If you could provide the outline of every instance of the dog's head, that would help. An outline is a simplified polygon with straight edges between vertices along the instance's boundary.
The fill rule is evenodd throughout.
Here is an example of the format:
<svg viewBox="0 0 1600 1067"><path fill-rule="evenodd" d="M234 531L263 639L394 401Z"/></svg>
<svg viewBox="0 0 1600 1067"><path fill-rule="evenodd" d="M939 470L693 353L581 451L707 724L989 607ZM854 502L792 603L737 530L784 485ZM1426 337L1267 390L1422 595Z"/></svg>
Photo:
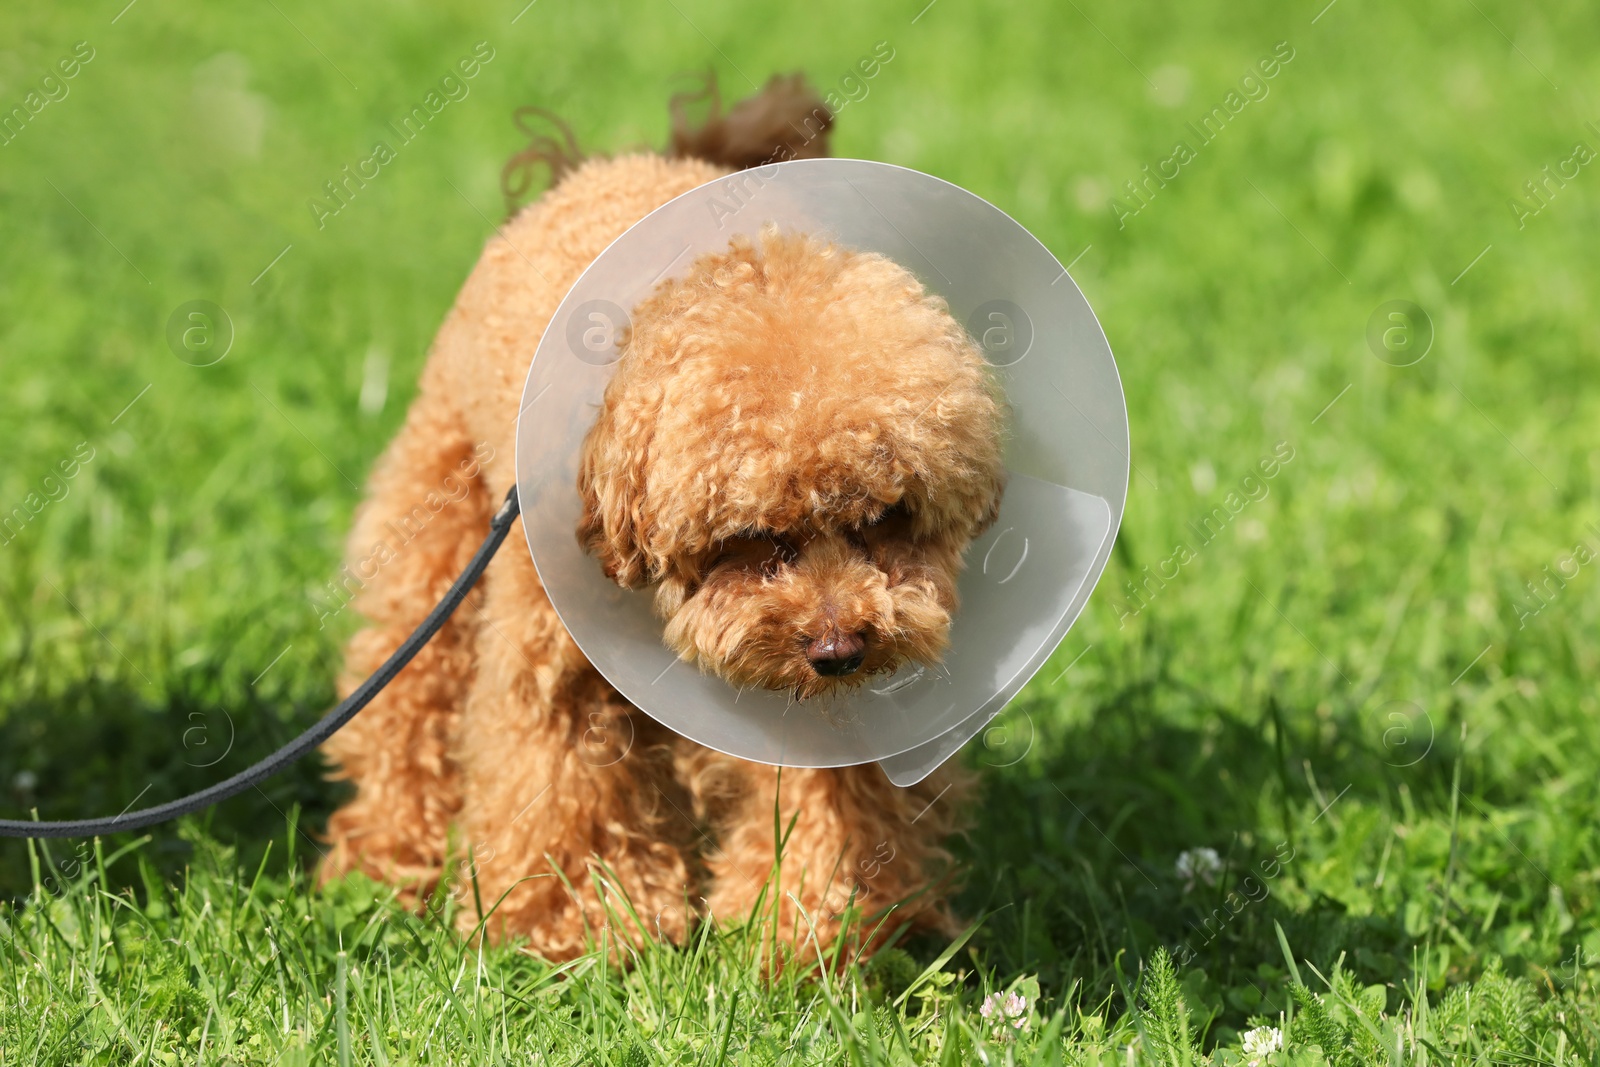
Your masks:
<svg viewBox="0 0 1600 1067"><path fill-rule="evenodd" d="M598 419L583 444L579 481L584 507L577 536L613 580L630 589L653 585L667 645L732 683L814 696L913 661L934 665L946 649L964 548L996 517L1003 488L1002 413L980 349L943 304L904 269L880 255L852 252L811 237L767 231L758 242L736 238L726 252L701 256L683 280L667 283L636 308Z"/></svg>

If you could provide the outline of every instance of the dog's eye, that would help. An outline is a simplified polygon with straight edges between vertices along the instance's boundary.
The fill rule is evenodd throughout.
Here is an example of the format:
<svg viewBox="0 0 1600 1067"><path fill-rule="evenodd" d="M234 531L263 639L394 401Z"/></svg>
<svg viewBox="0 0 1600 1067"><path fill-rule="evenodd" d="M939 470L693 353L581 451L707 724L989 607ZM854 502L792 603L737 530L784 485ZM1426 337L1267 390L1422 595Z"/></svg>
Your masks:
<svg viewBox="0 0 1600 1067"><path fill-rule="evenodd" d="M767 578L776 578L784 566L791 565L799 559L799 550L789 538L771 534L765 540L767 554L760 560L759 567L761 574Z"/></svg>
<svg viewBox="0 0 1600 1067"><path fill-rule="evenodd" d="M902 520L909 520L911 516L911 511L906 501L902 500L882 511L877 518L865 524L867 528L878 528Z"/></svg>
<svg viewBox="0 0 1600 1067"><path fill-rule="evenodd" d="M725 564L736 564L748 567L756 567L764 576L775 577L782 566L794 563L799 557L799 551L791 539L785 536L751 530L741 533L724 541L705 566L707 572Z"/></svg>

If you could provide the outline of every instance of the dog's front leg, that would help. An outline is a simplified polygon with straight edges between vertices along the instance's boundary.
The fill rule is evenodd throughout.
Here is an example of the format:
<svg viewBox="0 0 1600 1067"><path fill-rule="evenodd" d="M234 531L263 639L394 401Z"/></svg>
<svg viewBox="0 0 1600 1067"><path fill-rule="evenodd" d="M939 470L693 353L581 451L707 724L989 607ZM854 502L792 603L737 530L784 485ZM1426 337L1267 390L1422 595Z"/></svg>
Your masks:
<svg viewBox="0 0 1600 1067"><path fill-rule="evenodd" d="M829 947L846 929L846 914L854 908L855 918L850 935L869 949L904 923L949 932L953 924L944 899L948 886L936 879L947 858L941 842L954 827L968 777L957 768L944 769L908 790L894 786L876 765L828 769L780 769L714 755L709 759L728 762L721 775L700 775L705 781L723 780L730 771L743 779L736 802L725 805L719 849L709 855L708 865L715 880L708 906L719 922L746 921L759 901L763 915L777 915L780 936L793 942L802 955ZM777 832L785 835L780 864L775 846ZM775 888L768 877L775 868L779 873Z"/></svg>
<svg viewBox="0 0 1600 1067"><path fill-rule="evenodd" d="M457 740L464 790L458 847L463 861L456 878L460 928L470 935L481 921L490 940L527 938L531 950L556 961L580 954L607 928L611 936L636 942L645 935L681 940L686 928L686 902L693 890L683 844L691 830L682 814L688 800L673 799L669 752L661 730L619 697L583 658L549 605L526 554L496 561L486 605L476 674Z"/></svg>

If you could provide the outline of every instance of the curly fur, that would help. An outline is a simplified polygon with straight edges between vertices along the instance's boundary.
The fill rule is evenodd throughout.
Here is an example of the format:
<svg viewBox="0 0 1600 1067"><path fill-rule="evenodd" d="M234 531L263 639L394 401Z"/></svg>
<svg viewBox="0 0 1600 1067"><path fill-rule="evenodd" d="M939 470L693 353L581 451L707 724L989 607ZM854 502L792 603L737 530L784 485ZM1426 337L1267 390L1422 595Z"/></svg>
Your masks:
<svg viewBox="0 0 1600 1067"><path fill-rule="evenodd" d="M768 231L759 243L736 239L727 252L700 257L682 279L639 306L598 419L585 441L578 483L586 504L579 535L616 581L631 588L654 582L669 645L736 684L788 689L809 697L838 684L810 669L805 649L831 632L864 635L866 663L842 684L895 668L906 659L937 660L954 610L961 549L994 517L1001 492L999 411L974 342L912 275L882 256L852 252L812 238Z"/></svg>
<svg viewBox="0 0 1600 1067"><path fill-rule="evenodd" d="M769 233L701 260L642 304L582 459L583 538L610 575L630 587L653 585L668 644L733 681L817 696L910 658L935 662L944 645L964 546L995 515L1001 491L999 414L975 346L939 302L898 265L801 235ZM793 826L781 860L781 930L826 947L852 894L870 910L897 905L896 919L948 929L943 895L924 891L947 858L940 843L958 823L961 773L947 770L907 790L892 786L876 766L779 771L707 750L660 727L607 686L562 627L526 553L509 550L497 556L465 606L408 668L326 748L356 793L331 819L324 879L355 869L396 884L419 907L438 889L455 893L463 932L520 940L549 959L572 958L608 922L621 938L684 937L695 914L733 922L751 915L777 862L774 825ZM492 509L511 484L519 391L538 338L575 278L623 230L666 200L729 171L704 160L637 155L585 162L492 238L439 333L405 424L379 463L348 543L366 627L349 642L343 691L367 675L431 608L478 544ZM860 632L868 645L859 675L823 681L807 663L810 642ZM421 524L407 520L474 459L464 493ZM639 922L627 917L611 894L626 895Z"/></svg>

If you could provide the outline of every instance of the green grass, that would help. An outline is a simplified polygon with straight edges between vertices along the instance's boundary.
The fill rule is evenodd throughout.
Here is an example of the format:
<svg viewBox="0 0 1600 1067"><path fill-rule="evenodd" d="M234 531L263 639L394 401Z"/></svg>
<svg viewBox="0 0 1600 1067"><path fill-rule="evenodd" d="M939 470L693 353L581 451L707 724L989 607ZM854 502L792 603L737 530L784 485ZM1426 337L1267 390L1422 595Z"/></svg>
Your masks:
<svg viewBox="0 0 1600 1067"><path fill-rule="evenodd" d="M967 1062L1133 1060L1242 1062L1242 1033L1264 1023L1288 1032L1274 1063L1593 1063L1600 1054L1600 715L1596 697L1600 450L1595 438L1600 174L1586 164L1535 213L1523 186L1600 138L1600 30L1579 2L1197 4L1162 11L1115 4L660 5L517 3L186 6L15 5L0 16L0 115L84 39L95 56L0 154L0 511L56 494L0 553L0 801L7 816L77 817L173 797L258 759L328 706L348 614L319 619L361 481L403 415L430 339L502 209L497 186L517 104L553 107L598 151L660 143L679 75L714 67L728 92L796 66L831 88L885 40L895 55L839 115L837 151L933 171L1007 208L1073 267L1118 353L1132 417L1135 471L1118 550L1084 618L1043 672L964 758L985 771L959 902L978 929L960 947L913 941L872 968L761 979L763 927L702 929L686 948L648 947L626 972L598 953L562 972L511 950L468 950L443 918L406 916L368 883L307 889L317 827L339 798L310 763L198 819L140 840L0 846L0 1063ZM320 230L308 203L482 40L495 51L470 88ZM175 359L164 337L173 309L198 298L224 306L236 331L226 359L204 368ZM1424 306L1436 332L1426 359L1402 368L1375 359L1364 337L1376 308L1398 298ZM1189 130L1282 40L1295 54L1212 143L1200 146ZM1283 442L1294 456L1208 545L1192 529ZM1196 157L1120 226L1109 201L1182 138ZM1021 993L1031 1022L1014 1041L997 1042L979 1007L996 990ZM1178 856L1214 848L1222 870L1185 879ZM94 452L68 482L44 482L82 443Z"/></svg>
<svg viewBox="0 0 1600 1067"><path fill-rule="evenodd" d="M84 854L85 876L0 928L7 938L4 1031L9 1063L117 1062L277 1064L558 1062L633 1065L656 1063L1115 1063L1125 1057L1172 1065L1205 1059L1196 1043L1217 1038L1202 988L1159 947L1142 963L1119 959L1110 991L1091 990L1081 979L1055 991L1031 975L1008 975L987 964L965 935L924 964L899 947L883 950L862 966L842 941L821 966L800 964L780 946L775 971L770 917L724 927L701 925L685 946L619 947L605 929L596 931L596 952L558 967L507 947L478 951L450 932L454 903L444 895L424 918L394 906L387 890L358 876L315 894L290 862L286 877L269 874L270 854L252 871L208 836L192 834L198 860L179 889L164 885L149 864L140 862L141 892L114 895L103 890L116 857L98 848ZM1587 986L1543 998L1534 981L1508 975L1497 958L1472 982L1433 996L1434 967L1447 967L1437 949L1417 949L1413 977L1396 987L1365 982L1342 955L1324 970L1295 956L1277 928L1278 967L1259 966L1259 980L1285 1001L1281 1015L1251 1019L1287 1034L1288 1052L1274 1058L1289 1063L1385 1063L1453 1056L1498 1062L1592 1062L1600 1046L1581 1014L1591 1002ZM1238 1039L1211 1051L1211 1063L1243 1063ZM626 902L612 897L617 922L640 921ZM35 859L35 874L54 858L48 852Z"/></svg>

